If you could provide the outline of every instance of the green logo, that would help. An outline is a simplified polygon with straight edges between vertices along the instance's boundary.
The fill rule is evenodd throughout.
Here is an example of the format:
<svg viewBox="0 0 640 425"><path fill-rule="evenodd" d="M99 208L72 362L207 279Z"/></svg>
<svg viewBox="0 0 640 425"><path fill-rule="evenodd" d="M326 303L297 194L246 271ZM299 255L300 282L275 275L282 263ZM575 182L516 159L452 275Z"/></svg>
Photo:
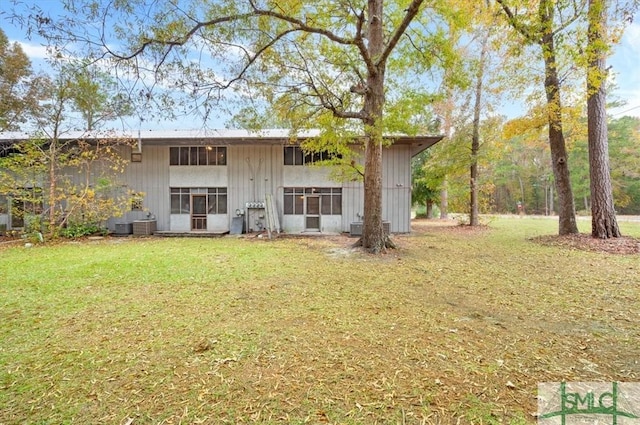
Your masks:
<svg viewBox="0 0 640 425"><path fill-rule="evenodd" d="M613 425L634 424L640 424L639 416L640 412L640 383L606 383L562 382L558 383L544 383L539 385L538 390L539 403L538 420L539 424L556 424L565 425L575 423L609 424Z"/></svg>

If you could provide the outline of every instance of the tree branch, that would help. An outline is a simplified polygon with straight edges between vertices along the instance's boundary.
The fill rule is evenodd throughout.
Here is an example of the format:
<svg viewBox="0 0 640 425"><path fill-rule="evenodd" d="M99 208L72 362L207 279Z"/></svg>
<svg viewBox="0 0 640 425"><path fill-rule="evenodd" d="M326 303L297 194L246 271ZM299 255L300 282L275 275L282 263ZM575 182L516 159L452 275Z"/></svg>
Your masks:
<svg viewBox="0 0 640 425"><path fill-rule="evenodd" d="M398 27L391 37L384 50L377 60L377 64L382 64L386 62L391 53L395 48L400 39L408 27L420 10L420 8L424 0L413 0L406 10L406 14Z"/></svg>
<svg viewBox="0 0 640 425"><path fill-rule="evenodd" d="M535 32L531 27L520 22L517 17L512 11L510 7L505 3L505 0L496 0L500 5L507 16L507 20L512 27L522 35L523 35L528 42L535 44L539 44L540 42Z"/></svg>

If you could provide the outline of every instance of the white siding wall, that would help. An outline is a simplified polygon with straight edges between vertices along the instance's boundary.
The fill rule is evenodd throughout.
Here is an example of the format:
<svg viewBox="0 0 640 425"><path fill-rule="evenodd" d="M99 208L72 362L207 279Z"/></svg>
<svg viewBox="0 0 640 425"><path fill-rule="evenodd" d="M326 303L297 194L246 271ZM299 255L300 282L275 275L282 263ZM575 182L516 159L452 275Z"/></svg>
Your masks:
<svg viewBox="0 0 640 425"><path fill-rule="evenodd" d="M188 215L180 216L170 214L170 187L228 187L228 215L208 215L208 231L228 231L236 209L245 210L247 202L264 201L267 193L273 194L281 225L286 231L297 232L304 230L304 216L283 216L283 187L342 187L342 216L321 216L321 230L349 232L351 222L360 221L359 215L365 214L362 182L336 182L329 178L330 170L325 168L298 166L284 166L283 145L227 145L227 166L169 166L169 146L142 145L142 162L130 163L127 167L123 179L131 190L144 193L143 207L145 212L128 212L125 217L109 221L112 228L115 222L129 222L146 217L147 212L156 216L158 230L190 231L190 220ZM383 219L391 222L391 231L395 233L405 233L410 231L411 171L411 147L407 145L395 145L383 151ZM130 157L131 149L123 146L122 153L126 158ZM8 215L0 215L0 223L8 223Z"/></svg>
<svg viewBox="0 0 640 425"><path fill-rule="evenodd" d="M145 193L144 207L157 217L159 230L189 231L190 225L188 217L170 216L169 187L228 187L228 216L208 215L208 228L212 231L228 231L236 209L245 210L247 202L264 201L266 192L273 194L281 226L288 232L298 232L304 230L304 216L283 216L283 187L342 187L342 216L322 216L321 226L323 231L349 231L351 222L360 221L358 214L365 214L362 182L337 182L329 179L329 169L303 166L284 166L283 145L238 145L227 147L227 166L169 167L169 146L143 146L142 163L130 163L126 172L126 181L133 190ZM383 219L391 222L391 231L395 233L406 233L410 231L410 213L411 183L410 170L411 146L396 145L383 151Z"/></svg>
<svg viewBox="0 0 640 425"><path fill-rule="evenodd" d="M343 215L321 215L320 220L320 228L321 232L335 233L345 231L343 223L345 198L343 183L330 179L331 169L327 167L309 166L283 166L283 175L284 187L294 187L298 188L319 187L325 188L330 187L339 188L343 188ZM283 219L283 228L292 233L298 233L305 230L305 217L300 215L285 215ZM283 195L279 195L281 200Z"/></svg>
<svg viewBox="0 0 640 425"><path fill-rule="evenodd" d="M227 166L168 166L169 170L169 187L198 188L221 187L228 187Z"/></svg>
<svg viewBox="0 0 640 425"><path fill-rule="evenodd" d="M227 147L228 163L228 200L229 222L234 215L236 209L244 210L247 215L246 202L261 202L265 200L265 194L272 193L281 222L282 224L282 184L283 150L281 145L254 146L248 145ZM251 225L253 229L255 220L260 218L252 210Z"/></svg>
<svg viewBox="0 0 640 425"><path fill-rule="evenodd" d="M142 162L133 162L128 165L125 172L125 178L128 185L134 191L144 193L143 206L146 212L129 212L123 220L128 221L145 218L148 212L156 217L157 223L157 230L169 230L170 226L169 157L169 148L162 146L154 146L142 145ZM124 155L130 156L130 148L126 148Z"/></svg>
<svg viewBox="0 0 640 425"><path fill-rule="evenodd" d="M330 172L330 169L326 167L308 166L283 166L283 185L286 187L312 187L316 186L327 187L341 187L341 182L332 181L329 176Z"/></svg>
<svg viewBox="0 0 640 425"><path fill-rule="evenodd" d="M395 145L384 150L383 155L383 178L382 182L383 188L383 220L387 220L391 222L390 231L393 233L410 233L411 176L411 147L407 145Z"/></svg>

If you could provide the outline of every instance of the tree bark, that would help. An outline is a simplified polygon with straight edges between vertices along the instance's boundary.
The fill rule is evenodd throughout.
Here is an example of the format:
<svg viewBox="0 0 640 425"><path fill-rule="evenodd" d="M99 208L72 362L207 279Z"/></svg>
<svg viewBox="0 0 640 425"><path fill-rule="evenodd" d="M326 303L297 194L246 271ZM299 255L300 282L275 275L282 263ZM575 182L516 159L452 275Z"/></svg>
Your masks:
<svg viewBox="0 0 640 425"><path fill-rule="evenodd" d="M592 237L604 239L621 236L616 217L613 196L609 164L607 121L606 112L606 91L605 84L607 71L605 57L606 51L606 14L604 2L600 0L589 0L589 24L588 35L590 60L587 75L587 103L589 163L592 224Z"/></svg>
<svg viewBox="0 0 640 425"><path fill-rule="evenodd" d="M544 84L547 100L548 130L553 172L555 180L558 199L559 234L562 235L578 233L575 215L575 207L569 172L566 147L563 130L562 111L562 105L560 97L560 79L558 73L553 32L548 27L544 32L541 41L545 66L545 79ZM542 12L546 17L546 22L553 22L553 2L543 1L541 4Z"/></svg>
<svg viewBox="0 0 640 425"><path fill-rule="evenodd" d="M443 187L440 193L440 200L441 198L440 207L440 219L447 219L448 217L448 196L447 181L446 176L443 182Z"/></svg>
<svg viewBox="0 0 640 425"><path fill-rule="evenodd" d="M433 214L433 201L430 199L428 199L425 204L426 210L426 217L427 219L431 219Z"/></svg>
<svg viewBox="0 0 640 425"><path fill-rule="evenodd" d="M386 248L388 238L383 229L382 204L382 141L383 137L381 120L383 115L385 63L378 63L375 67L369 70L367 78L367 90L365 94L363 107L364 113L365 152L364 195L365 215L363 225L363 233L362 244L364 248L374 253L378 253ZM382 22L383 12L383 0L369 0L368 5L369 28L368 32L369 52L373 59L382 54L384 47L384 38Z"/></svg>
<svg viewBox="0 0 640 425"><path fill-rule="evenodd" d="M479 226L478 190L478 155L480 148L480 118L484 69L487 51L489 36L489 31L488 29L483 39L476 77L476 83L473 126L471 149L470 182L470 226Z"/></svg>
<svg viewBox="0 0 640 425"><path fill-rule="evenodd" d="M562 107L560 95L561 82L558 74L554 36L555 11L559 4L552 0L540 0L537 12L538 18L536 23L531 25L523 24L513 12L504 0L497 0L506 14L509 21L514 28L524 36L528 43L536 44L541 47L545 68L545 78L544 85L547 102L548 129L553 171L558 199L559 235L578 233L575 215L575 208L569 173L562 120ZM580 15L576 14L576 19Z"/></svg>

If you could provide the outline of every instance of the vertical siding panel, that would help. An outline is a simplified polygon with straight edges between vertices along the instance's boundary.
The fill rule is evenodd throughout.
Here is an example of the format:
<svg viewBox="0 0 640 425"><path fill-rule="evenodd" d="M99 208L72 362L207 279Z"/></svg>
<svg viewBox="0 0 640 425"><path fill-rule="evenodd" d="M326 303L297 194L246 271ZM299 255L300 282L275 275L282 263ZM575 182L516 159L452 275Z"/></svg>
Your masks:
<svg viewBox="0 0 640 425"><path fill-rule="evenodd" d="M284 152L283 145L275 145L271 147L272 165L270 176L270 190L274 200L276 211L278 215L278 220L281 226L284 218L283 213L283 191L284 157Z"/></svg>
<svg viewBox="0 0 640 425"><path fill-rule="evenodd" d="M139 183L140 189L135 189L145 193L145 206L151 214L155 215L157 220L158 230L170 230L169 219L170 210L169 193L169 146L143 146L142 151L142 166L135 180Z"/></svg>
<svg viewBox="0 0 640 425"><path fill-rule="evenodd" d="M393 145L383 150L383 219L391 222L391 232L398 233L405 233L410 232L410 146L400 145Z"/></svg>
<svg viewBox="0 0 640 425"><path fill-rule="evenodd" d="M228 186L228 194L229 210L235 212L236 209L244 209L244 204L243 199L245 198L244 187L241 176L243 172L244 156L244 146L228 146L227 151L228 156L227 161L229 185Z"/></svg>
<svg viewBox="0 0 640 425"><path fill-rule="evenodd" d="M411 188L410 183L411 163L410 146L403 145L399 159L398 166L398 182L402 185L399 191L400 197L398 204L399 206L399 214L401 218L398 232L407 233L410 231L410 215L411 205L410 192Z"/></svg>
<svg viewBox="0 0 640 425"><path fill-rule="evenodd" d="M391 232L395 230L396 221L393 216L392 210L393 196L393 192L390 188L392 184L393 174L393 170L394 150L392 146L387 148L383 148L382 173L382 218L391 222Z"/></svg>

